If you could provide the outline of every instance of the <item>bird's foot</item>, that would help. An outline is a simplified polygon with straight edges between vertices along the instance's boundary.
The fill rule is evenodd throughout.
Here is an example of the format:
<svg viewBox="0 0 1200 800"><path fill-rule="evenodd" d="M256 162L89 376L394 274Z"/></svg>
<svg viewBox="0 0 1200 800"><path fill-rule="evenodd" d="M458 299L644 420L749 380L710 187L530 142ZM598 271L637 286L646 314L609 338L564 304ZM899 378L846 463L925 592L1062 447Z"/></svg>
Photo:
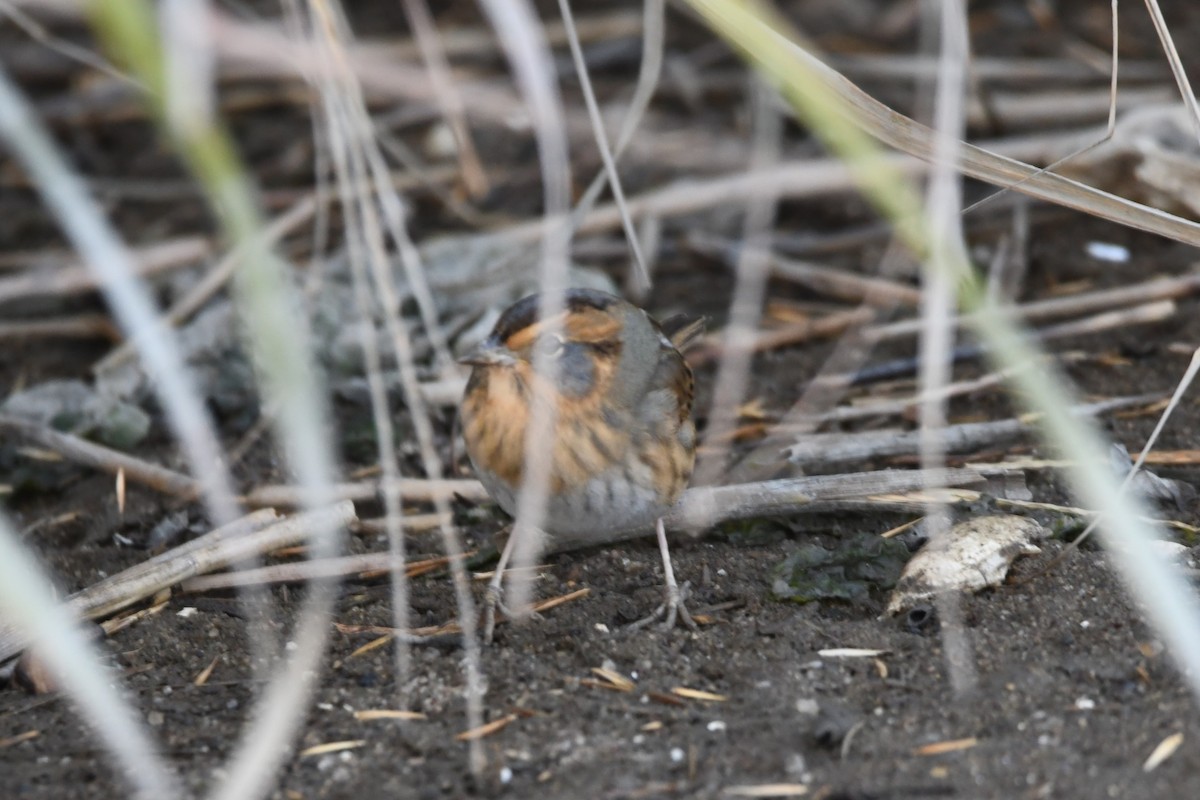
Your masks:
<svg viewBox="0 0 1200 800"><path fill-rule="evenodd" d="M686 600L690 591L690 583L685 582L682 587L669 583L665 588L665 597L663 602L648 616L629 625L629 630L639 630L657 622L662 622L662 630L669 631L675 628L677 624L690 630L694 631L699 628L687 608Z"/></svg>
<svg viewBox="0 0 1200 800"><path fill-rule="evenodd" d="M511 620L524 618L541 619L541 615L536 611L526 608L523 613L510 609L503 601L503 588L496 584L490 584L485 595L482 622L483 643L488 646L492 643L494 631L497 620L497 610L506 619Z"/></svg>

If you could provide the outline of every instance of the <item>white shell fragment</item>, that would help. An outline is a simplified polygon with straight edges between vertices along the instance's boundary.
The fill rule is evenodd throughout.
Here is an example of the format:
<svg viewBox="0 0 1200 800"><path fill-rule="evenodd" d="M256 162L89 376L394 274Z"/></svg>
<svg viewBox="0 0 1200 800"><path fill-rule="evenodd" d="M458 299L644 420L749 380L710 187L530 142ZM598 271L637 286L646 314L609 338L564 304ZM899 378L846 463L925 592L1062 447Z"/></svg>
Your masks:
<svg viewBox="0 0 1200 800"><path fill-rule="evenodd" d="M909 560L891 596L886 611L890 616L902 612L931 599L939 593L950 591L976 591L1002 583L1012 562L1019 556L1039 553L1040 549L1032 542L1044 539L1047 533L1036 520L1014 515L994 515L970 519L955 525L943 535L933 540Z"/></svg>
<svg viewBox="0 0 1200 800"><path fill-rule="evenodd" d="M1120 245L1095 241L1086 243L1087 254L1094 259L1107 262L1118 263L1124 263L1129 261L1130 255L1129 249Z"/></svg>

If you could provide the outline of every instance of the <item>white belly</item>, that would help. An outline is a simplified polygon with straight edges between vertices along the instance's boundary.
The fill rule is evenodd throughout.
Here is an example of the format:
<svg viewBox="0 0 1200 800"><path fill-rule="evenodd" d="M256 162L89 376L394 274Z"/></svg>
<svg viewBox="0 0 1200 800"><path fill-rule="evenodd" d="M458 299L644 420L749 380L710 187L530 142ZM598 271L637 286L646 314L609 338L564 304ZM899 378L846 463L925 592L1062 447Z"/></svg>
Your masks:
<svg viewBox="0 0 1200 800"><path fill-rule="evenodd" d="M561 534L577 539L597 534L606 534L649 526L666 512L669 507L661 503L653 490L629 481L622 470L613 469L591 480L582 487L549 499L542 527L549 535ZM517 493L493 473L476 466L477 475L489 493L509 516L516 516Z"/></svg>

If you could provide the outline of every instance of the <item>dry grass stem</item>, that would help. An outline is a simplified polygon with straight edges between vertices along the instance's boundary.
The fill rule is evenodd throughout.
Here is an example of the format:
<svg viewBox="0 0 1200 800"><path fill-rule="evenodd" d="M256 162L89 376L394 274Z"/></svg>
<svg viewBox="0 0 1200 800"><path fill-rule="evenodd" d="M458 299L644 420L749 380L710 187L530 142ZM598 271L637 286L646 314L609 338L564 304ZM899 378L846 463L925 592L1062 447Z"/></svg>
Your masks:
<svg viewBox="0 0 1200 800"><path fill-rule="evenodd" d="M707 425L699 442L709 446L698 452L692 482L701 486L716 483L726 466L730 435L737 423L737 412L749 383L751 359L771 271L768 254L779 200L778 194L764 193L748 199L742 225L743 247L737 251L733 293L729 305L729 322L721 334L721 354L715 375ZM750 96L753 121L753 137L750 167L756 170L769 169L779 163L784 120L774 105L775 95L766 83L756 78L752 81Z"/></svg>
<svg viewBox="0 0 1200 800"><path fill-rule="evenodd" d="M473 741L487 737L500 731L519 718L519 715L513 713L497 719L485 724L458 734L454 737L456 741L463 742Z"/></svg>
<svg viewBox="0 0 1200 800"><path fill-rule="evenodd" d="M18 734L0 739L0 749L5 749L39 737L42 733L38 730L28 730Z"/></svg>
<svg viewBox="0 0 1200 800"><path fill-rule="evenodd" d="M942 741L922 746L917 748L912 751L914 756L933 756L960 751L973 748L978 744L978 740L974 737L970 737L961 739Z"/></svg>
<svg viewBox="0 0 1200 800"><path fill-rule="evenodd" d="M727 696L701 690L684 687L676 687L670 690L673 695L687 699L696 700L707 702L726 702L730 699Z"/></svg>
<svg viewBox="0 0 1200 800"><path fill-rule="evenodd" d="M104 621L100 623L100 627L106 636L111 636L144 619L158 615L167 608L170 598L170 590L163 590L156 595L151 606L122 614Z"/></svg>
<svg viewBox="0 0 1200 800"><path fill-rule="evenodd" d="M411 721L422 721L428 718L426 714L420 712L392 709L366 709L357 711L353 714L356 720L363 721L392 720Z"/></svg>
<svg viewBox="0 0 1200 800"><path fill-rule="evenodd" d="M625 676L610 669L594 667L591 671L602 680L593 682L596 686L622 692L630 692L637 686L634 682Z"/></svg>
<svg viewBox="0 0 1200 800"><path fill-rule="evenodd" d="M357 739L355 740L345 740L325 743L309 747L302 750L296 756L302 759L311 757L361 748L367 744L367 740L363 739Z"/></svg>
<svg viewBox="0 0 1200 800"><path fill-rule="evenodd" d="M198 687L206 685L222 656L216 655L210 662L193 680L193 685Z"/></svg>

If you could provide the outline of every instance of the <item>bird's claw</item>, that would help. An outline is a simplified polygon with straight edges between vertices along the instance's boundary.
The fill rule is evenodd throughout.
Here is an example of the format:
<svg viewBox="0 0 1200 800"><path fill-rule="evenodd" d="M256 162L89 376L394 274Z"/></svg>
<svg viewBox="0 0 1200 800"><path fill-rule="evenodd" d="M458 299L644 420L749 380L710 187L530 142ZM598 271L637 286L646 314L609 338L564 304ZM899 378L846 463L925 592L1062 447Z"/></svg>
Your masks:
<svg viewBox="0 0 1200 800"><path fill-rule="evenodd" d="M690 591L690 583L686 582L681 586L668 585L665 589L665 597L663 602L648 616L629 625L629 630L639 630L661 620L663 630L669 631L675 628L677 623L693 632L699 628L686 606L686 600Z"/></svg>
<svg viewBox="0 0 1200 800"><path fill-rule="evenodd" d="M482 629L484 645L492 644L494 630L497 619L496 612L498 611L508 620L523 618L541 619L541 615L537 611L527 610L523 613L516 612L509 608L503 601L503 589L497 585L489 585L486 592L484 602Z"/></svg>

